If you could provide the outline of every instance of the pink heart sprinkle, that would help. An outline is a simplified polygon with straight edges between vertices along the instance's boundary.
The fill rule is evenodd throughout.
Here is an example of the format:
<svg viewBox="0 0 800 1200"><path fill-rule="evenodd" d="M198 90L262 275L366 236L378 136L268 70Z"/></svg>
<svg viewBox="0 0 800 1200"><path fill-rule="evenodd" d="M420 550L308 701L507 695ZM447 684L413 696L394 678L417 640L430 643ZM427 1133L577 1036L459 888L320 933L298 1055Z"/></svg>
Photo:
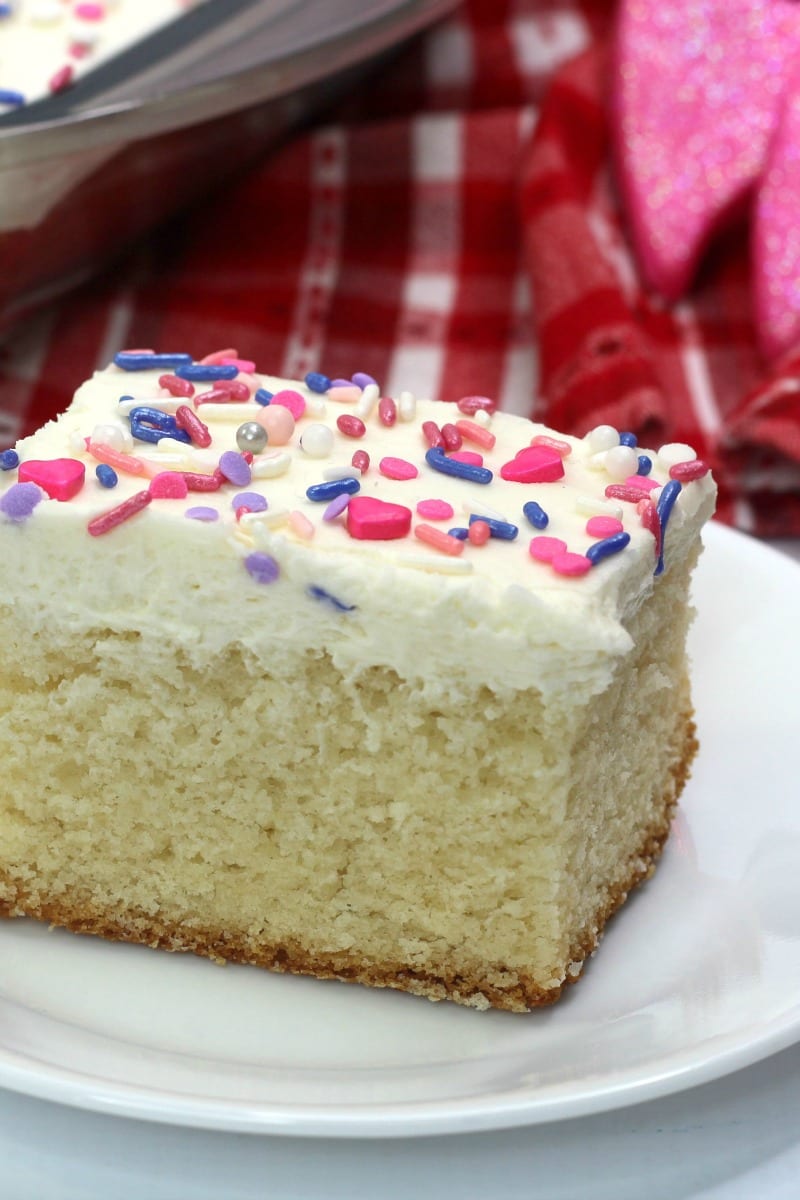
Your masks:
<svg viewBox="0 0 800 1200"><path fill-rule="evenodd" d="M505 464L499 473L504 480L516 482L531 483L555 482L565 475L562 457L549 447L538 445L524 448L515 457L513 461Z"/></svg>
<svg viewBox="0 0 800 1200"><path fill-rule="evenodd" d="M85 463L68 457L51 460L30 460L21 464L18 473L18 482L31 482L36 484L52 499L60 501L68 501L78 494L84 486L85 478Z"/></svg>
<svg viewBox="0 0 800 1200"><path fill-rule="evenodd" d="M411 529L412 513L407 507L370 497L352 496L347 511L347 530L351 537L362 540L392 540L406 537Z"/></svg>

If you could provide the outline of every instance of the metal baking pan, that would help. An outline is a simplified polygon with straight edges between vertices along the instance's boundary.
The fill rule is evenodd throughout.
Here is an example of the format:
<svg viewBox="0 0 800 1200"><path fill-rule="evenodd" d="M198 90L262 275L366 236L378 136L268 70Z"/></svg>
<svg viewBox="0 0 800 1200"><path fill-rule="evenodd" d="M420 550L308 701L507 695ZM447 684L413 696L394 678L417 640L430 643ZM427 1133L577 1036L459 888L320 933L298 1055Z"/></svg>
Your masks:
<svg viewBox="0 0 800 1200"><path fill-rule="evenodd" d="M93 272L140 235L257 159L289 131L331 102L395 46L453 8L453 0L218 0L193 10L90 73L69 90L0 117L0 329Z"/></svg>

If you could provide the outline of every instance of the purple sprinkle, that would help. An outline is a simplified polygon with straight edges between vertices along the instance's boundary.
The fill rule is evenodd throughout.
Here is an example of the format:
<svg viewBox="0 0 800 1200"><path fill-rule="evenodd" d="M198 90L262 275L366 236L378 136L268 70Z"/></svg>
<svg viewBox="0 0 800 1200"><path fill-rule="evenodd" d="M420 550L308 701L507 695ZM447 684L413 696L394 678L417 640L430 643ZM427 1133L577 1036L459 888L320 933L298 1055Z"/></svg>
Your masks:
<svg viewBox="0 0 800 1200"><path fill-rule="evenodd" d="M225 451L219 459L219 468L224 477L231 483L238 487L245 487L251 483L251 472L250 467L242 455L234 451Z"/></svg>
<svg viewBox="0 0 800 1200"><path fill-rule="evenodd" d="M218 520L220 515L217 509L206 506L196 506L186 510L185 517L196 520L208 522L212 522Z"/></svg>
<svg viewBox="0 0 800 1200"><path fill-rule="evenodd" d="M377 381L371 376L363 372L356 372L352 378L352 383L363 390L368 386L373 385L377 386Z"/></svg>
<svg viewBox="0 0 800 1200"><path fill-rule="evenodd" d="M338 378L331 381L330 387L351 387L353 382L349 379Z"/></svg>
<svg viewBox="0 0 800 1200"><path fill-rule="evenodd" d="M329 522L334 520L348 507L350 500L350 495L345 492L337 496L328 504L323 513L323 520Z"/></svg>
<svg viewBox="0 0 800 1200"><path fill-rule="evenodd" d="M240 508L245 507L251 512L262 512L267 510L268 504L264 496L259 493L247 492L243 492L237 494L232 501L232 507L236 512Z"/></svg>
<svg viewBox="0 0 800 1200"><path fill-rule="evenodd" d="M280 566L274 558L264 553L257 552L249 555L244 559L244 565L250 575L258 584L269 584L275 582L280 574Z"/></svg>
<svg viewBox="0 0 800 1200"><path fill-rule="evenodd" d="M0 509L12 522L21 522L29 518L38 504L44 499L46 494L37 484L30 482L13 484L0 499Z"/></svg>

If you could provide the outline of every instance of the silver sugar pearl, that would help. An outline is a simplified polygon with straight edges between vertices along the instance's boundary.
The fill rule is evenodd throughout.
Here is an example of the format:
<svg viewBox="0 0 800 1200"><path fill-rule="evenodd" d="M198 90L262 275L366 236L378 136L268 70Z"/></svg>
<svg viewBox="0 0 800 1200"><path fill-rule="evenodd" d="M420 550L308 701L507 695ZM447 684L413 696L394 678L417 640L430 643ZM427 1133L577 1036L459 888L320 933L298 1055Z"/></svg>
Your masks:
<svg viewBox="0 0 800 1200"><path fill-rule="evenodd" d="M260 454L265 448L268 441L267 430L256 421L248 421L239 426L236 432L236 443L241 452L249 451L254 454Z"/></svg>

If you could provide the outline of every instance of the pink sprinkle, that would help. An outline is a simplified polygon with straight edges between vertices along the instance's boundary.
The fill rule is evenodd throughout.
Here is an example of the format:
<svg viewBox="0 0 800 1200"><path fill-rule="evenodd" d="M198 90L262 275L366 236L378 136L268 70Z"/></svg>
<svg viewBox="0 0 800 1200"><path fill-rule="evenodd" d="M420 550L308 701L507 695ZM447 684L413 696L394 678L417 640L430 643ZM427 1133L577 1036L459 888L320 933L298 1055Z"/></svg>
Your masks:
<svg viewBox="0 0 800 1200"><path fill-rule="evenodd" d="M101 21L105 16L105 6L101 3L85 3L76 4L74 10L74 15L81 19L89 21Z"/></svg>
<svg viewBox="0 0 800 1200"><path fill-rule="evenodd" d="M551 563L554 570L560 575L576 577L586 574L592 567L591 561L583 555L565 550L553 556Z"/></svg>
<svg viewBox="0 0 800 1200"><path fill-rule="evenodd" d="M205 474L197 472L182 472L184 478L189 492L212 492L220 489L223 478L220 472L216 471L212 474Z"/></svg>
<svg viewBox="0 0 800 1200"><path fill-rule="evenodd" d="M274 394L271 401L271 405L278 405L288 409L296 421L302 417L306 409L306 401L300 393L291 389L284 389Z"/></svg>
<svg viewBox="0 0 800 1200"><path fill-rule="evenodd" d="M544 562L551 562L555 555L567 553L567 544L560 539L544 535L532 537L529 548L529 552L532 558Z"/></svg>
<svg viewBox="0 0 800 1200"><path fill-rule="evenodd" d="M172 374L166 374L159 377L158 383L159 387L175 397L190 398L194 395L195 390L194 386L190 381L182 379Z"/></svg>
<svg viewBox="0 0 800 1200"><path fill-rule="evenodd" d="M707 463L700 459L696 459L675 464L670 468L669 474L671 479L681 482L689 482L694 481L703 477L710 472L710 467Z"/></svg>
<svg viewBox="0 0 800 1200"><path fill-rule="evenodd" d="M445 444L439 427L434 421L425 421L422 425L422 432L426 441L431 448L437 448L444 449Z"/></svg>
<svg viewBox="0 0 800 1200"><path fill-rule="evenodd" d="M608 516L597 515L590 518L586 524L586 531L591 537L602 539L623 531L623 523L616 518Z"/></svg>
<svg viewBox="0 0 800 1200"><path fill-rule="evenodd" d="M370 456L365 450L358 450L352 455L351 463L355 468L359 470L362 476L368 472L370 464Z"/></svg>
<svg viewBox="0 0 800 1200"><path fill-rule="evenodd" d="M477 411L485 411L491 414L495 412L497 407L496 402L484 396L475 395L461 398L457 403L457 407L459 411L469 417L474 416Z"/></svg>
<svg viewBox="0 0 800 1200"><path fill-rule="evenodd" d="M330 522L334 520L343 513L348 506L351 498L348 493L342 493L331 501L326 507L323 513L323 521Z"/></svg>
<svg viewBox="0 0 800 1200"><path fill-rule="evenodd" d="M69 87L73 80L74 74L74 67L70 64L66 64L53 74L48 83L49 91L54 94L58 93Z"/></svg>
<svg viewBox="0 0 800 1200"><path fill-rule="evenodd" d="M394 540L406 537L411 529L412 511L405 506L366 496L353 496L347 510L347 529L350 536L360 540Z"/></svg>
<svg viewBox="0 0 800 1200"><path fill-rule="evenodd" d="M126 473L140 476L145 473L145 466L139 458L114 449L106 444L91 442L87 445L87 452L97 460Z"/></svg>
<svg viewBox="0 0 800 1200"><path fill-rule="evenodd" d="M251 393L250 387L245 383L238 379L232 380L220 380L215 382L214 389L221 392L228 394L232 400L240 402L245 402L249 400Z"/></svg>
<svg viewBox="0 0 800 1200"><path fill-rule="evenodd" d="M69 55L75 59L80 60L86 57L90 53L90 48L86 43L74 42L69 45ZM155 351L148 351L151 353L155 353Z"/></svg>
<svg viewBox="0 0 800 1200"><path fill-rule="evenodd" d="M653 490L661 485L654 478L647 476L633 475L628 477L624 481L624 486L635 488L646 493Z"/></svg>
<svg viewBox="0 0 800 1200"><path fill-rule="evenodd" d="M379 469L382 475L393 480L409 480L418 477L418 470L416 466L406 460L389 456L382 459L379 464Z"/></svg>
<svg viewBox="0 0 800 1200"><path fill-rule="evenodd" d="M484 461L483 456L476 452L463 450L459 450L449 454L447 457L455 461L474 466L482 466Z"/></svg>
<svg viewBox="0 0 800 1200"><path fill-rule="evenodd" d="M482 520L478 520L470 523L468 531L468 539L472 545L483 545L491 538L491 529L487 522Z"/></svg>
<svg viewBox="0 0 800 1200"><path fill-rule="evenodd" d="M90 521L87 528L90 535L95 537L103 535L141 511L150 504L152 498L148 489L137 493L113 509L102 514Z"/></svg>
<svg viewBox="0 0 800 1200"><path fill-rule="evenodd" d="M199 360L202 365L224 365L229 364L238 358L238 351L234 348L227 348L210 354Z"/></svg>
<svg viewBox="0 0 800 1200"><path fill-rule="evenodd" d="M32 483L38 486L52 499L65 502L75 497L83 488L85 480L85 465L81 460L69 458L58 458L50 460L27 460L19 465L18 476L18 483Z"/></svg>
<svg viewBox="0 0 800 1200"><path fill-rule="evenodd" d="M605 496L610 499L616 499L636 503L640 500L647 497L649 489L637 485L615 484L610 484L605 489ZM644 477L636 477L637 480Z"/></svg>
<svg viewBox="0 0 800 1200"><path fill-rule="evenodd" d="M460 450L463 442L462 435L456 426L451 423L447 423L441 427L441 435L444 442L445 450L449 452Z"/></svg>
<svg viewBox="0 0 800 1200"><path fill-rule="evenodd" d="M229 392L218 387L216 385L212 388L194 396L193 402L196 409L203 405L213 403L217 404L232 403L238 402L236 397Z"/></svg>
<svg viewBox="0 0 800 1200"><path fill-rule="evenodd" d="M156 350L149 348L133 347L135 348L127 348L120 352L125 355L135 355L139 354L152 355L156 354Z"/></svg>
<svg viewBox="0 0 800 1200"><path fill-rule="evenodd" d="M254 374L256 370L256 364L254 361L241 359L235 355L230 357L226 356L221 359L221 365L235 365L241 374L249 376Z"/></svg>
<svg viewBox="0 0 800 1200"><path fill-rule="evenodd" d="M343 414L337 418L337 427L341 433L348 437L359 439L366 434L366 425L360 418L352 414Z"/></svg>
<svg viewBox="0 0 800 1200"><path fill-rule="evenodd" d="M334 401L342 403L356 403L360 400L363 390L356 386L332 386L326 393L327 397Z"/></svg>
<svg viewBox="0 0 800 1200"><path fill-rule="evenodd" d="M209 447L213 441L208 428L187 405L180 405L176 411L175 416L176 424L188 434L194 444L203 448Z"/></svg>
<svg viewBox="0 0 800 1200"><path fill-rule="evenodd" d="M463 553L464 544L461 540L431 526L424 524L419 524L414 529L414 535L420 540L440 551L451 556L457 556Z"/></svg>
<svg viewBox="0 0 800 1200"><path fill-rule="evenodd" d="M663 536L661 523L656 506L651 498L647 497L638 502L637 509L643 527L653 534L655 542L655 553L656 561L661 557Z"/></svg>
<svg viewBox="0 0 800 1200"><path fill-rule="evenodd" d="M149 487L150 495L155 499L185 499L189 490L183 474L179 472L163 471L153 477Z"/></svg>
<svg viewBox="0 0 800 1200"><path fill-rule="evenodd" d="M419 515L427 520L450 520L454 515L454 509L448 502L438 499L420 500L416 506L416 510Z"/></svg>
<svg viewBox="0 0 800 1200"><path fill-rule="evenodd" d="M566 457L572 453L572 448L570 444L564 441L545 435L535 435L531 441L531 446L543 446L548 449L552 450L562 457Z"/></svg>
<svg viewBox="0 0 800 1200"><path fill-rule="evenodd" d="M298 510L293 510L289 515L288 521L291 528L298 536L306 540L311 540L315 532L315 527L305 514Z"/></svg>
<svg viewBox="0 0 800 1200"><path fill-rule="evenodd" d="M379 400L378 411L379 419L384 426L390 427L395 424L397 417L397 408L394 400L389 397L384 397Z"/></svg>
<svg viewBox="0 0 800 1200"><path fill-rule="evenodd" d="M255 393L259 389L260 385L259 380L252 374L240 371L236 378L236 382L245 386L248 388L251 394Z"/></svg>
<svg viewBox="0 0 800 1200"><path fill-rule="evenodd" d="M467 419L460 419L455 424L456 429L460 432L464 439L488 450L492 449L496 443L496 438L494 434L474 421Z"/></svg>

